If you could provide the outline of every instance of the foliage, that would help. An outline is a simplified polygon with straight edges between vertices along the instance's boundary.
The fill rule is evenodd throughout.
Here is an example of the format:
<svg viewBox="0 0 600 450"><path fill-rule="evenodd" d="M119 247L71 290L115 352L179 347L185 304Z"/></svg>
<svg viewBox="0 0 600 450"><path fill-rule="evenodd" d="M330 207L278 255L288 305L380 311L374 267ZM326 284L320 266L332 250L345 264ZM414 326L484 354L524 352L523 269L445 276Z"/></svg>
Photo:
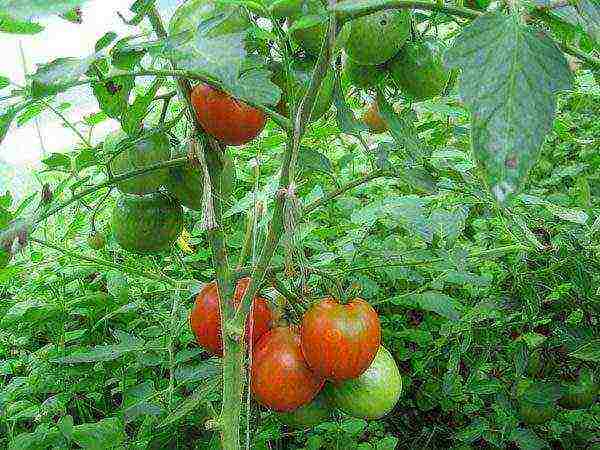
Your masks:
<svg viewBox="0 0 600 450"><path fill-rule="evenodd" d="M254 449L591 448L599 443L600 405L597 401L599 350L600 196L600 96L596 0L583 0L578 6L524 3L492 4L487 12L436 2L414 2L411 33L402 27L402 40L432 39L451 44L444 58L447 68L461 70L455 88L453 74L442 95L417 103L385 78L356 86L342 74L349 22L386 11L408 17L408 12L390 9L390 0L350 1L284 24L270 15L297 15L295 2L229 2L220 9L211 3L192 28L179 11L180 27L163 27L152 0L136 0L131 6L131 36L104 35L86 58L60 58L40 66L22 87L0 74L0 138L46 110L57 114L82 142L66 152L48 155L36 176L40 186L17 202L9 191L0 196L0 447L11 449L80 448L220 448L220 430L240 434ZM303 428L286 427L277 413L250 400L244 347L231 337L244 332L235 319L247 313L258 287L279 320L297 322L307 307L326 297L366 299L378 312L384 345L401 373L402 393L395 407L380 420L364 420L339 411L319 412L319 425ZM246 145L228 149L197 129L189 104L179 94L201 81L271 118L260 135ZM184 209L161 188L154 214L145 207L126 222L110 223L122 194L112 187L157 170L163 176L194 171L197 210ZM214 357L197 345L187 319L197 293L215 278L221 288L224 359ZM84 1L0 0L0 32L38 33L49 13L76 20ZM114 173L109 169L115 155L134 149L142 131L165 133L174 152ZM302 96L290 89L289 70L303 50L298 30L315 29L323 50ZM98 101L99 111L75 124L64 120L61 94L75 85L87 85ZM335 73L334 106L319 119L306 121L326 72ZM357 119L376 102L387 132L374 135ZM232 306L233 276L253 276L239 305ZM128 136L95 136L95 126L111 117ZM325 24L333 25L338 18L338 40L323 43ZM129 251L157 243L163 253L140 256ZM292 106L289 120L271 109L282 100ZM288 83L273 83L273 66L281 68ZM147 18L157 36L137 30ZM104 245L89 245L89 236L102 236ZM303 362L300 344L294 341L293 354ZM370 49L376 49L376 36L368 35ZM187 147L190 134L201 144ZM306 384L288 388L297 394ZM290 401L280 389L278 401Z"/></svg>

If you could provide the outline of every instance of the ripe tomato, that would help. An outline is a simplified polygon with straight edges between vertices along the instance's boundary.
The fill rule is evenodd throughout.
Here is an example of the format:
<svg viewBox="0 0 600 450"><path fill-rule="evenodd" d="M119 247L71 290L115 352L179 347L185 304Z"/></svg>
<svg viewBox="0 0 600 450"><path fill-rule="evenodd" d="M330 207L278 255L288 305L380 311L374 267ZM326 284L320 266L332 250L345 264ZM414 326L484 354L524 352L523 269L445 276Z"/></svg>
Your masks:
<svg viewBox="0 0 600 450"><path fill-rule="evenodd" d="M367 126L372 133L377 134L386 132L388 128L379 111L377 102L373 102L367 111L362 115L362 120Z"/></svg>
<svg viewBox="0 0 600 450"><path fill-rule="evenodd" d="M321 377L337 381L345 380L358 377L371 365L380 346L381 332L380 323L377 313L368 303L361 299L355 299L346 304L342 304L331 298L327 298L310 308L303 317L301 330L303 354L312 370Z"/></svg>
<svg viewBox="0 0 600 450"><path fill-rule="evenodd" d="M241 145L247 143L256 137L262 130L266 123L266 116L260 111L234 98L228 94L201 83L192 90L191 98L197 117L204 130L226 145Z"/></svg>
<svg viewBox="0 0 600 450"><path fill-rule="evenodd" d="M274 328L262 337L254 350L251 371L251 390L256 400L265 406L279 412L290 412L311 402L323 387L324 379L314 374L307 365L302 353L300 342L300 337L297 327L291 326Z"/></svg>
<svg viewBox="0 0 600 450"><path fill-rule="evenodd" d="M190 317L190 325L196 337L198 344L217 356L223 356L221 329L221 317L219 305L219 298L217 288L217 283L213 281L205 286L197 295ZM245 338L247 344L250 329L252 334L252 342L256 343L272 326L273 314L265 298L255 297L253 303L253 310L246 324ZM249 278L242 278L237 282L233 302L237 308L247 288L249 282Z"/></svg>

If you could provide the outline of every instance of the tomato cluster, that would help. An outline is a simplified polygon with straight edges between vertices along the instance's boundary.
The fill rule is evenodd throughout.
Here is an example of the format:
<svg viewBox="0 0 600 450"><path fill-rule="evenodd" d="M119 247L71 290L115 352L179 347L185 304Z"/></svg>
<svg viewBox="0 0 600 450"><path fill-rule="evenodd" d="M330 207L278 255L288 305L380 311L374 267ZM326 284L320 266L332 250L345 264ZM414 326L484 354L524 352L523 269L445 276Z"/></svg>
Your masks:
<svg viewBox="0 0 600 450"><path fill-rule="evenodd" d="M253 308L246 329L246 343L252 332L251 379L250 388L254 398L260 404L277 412L282 422L290 426L312 426L328 418L334 406L353 416L364 418L379 418L391 411L399 398L402 386L399 370L391 355L381 344L381 330L378 314L368 302L358 298L342 303L332 298L322 299L306 311L299 325L274 326L273 313L266 299L258 296L253 299ZM217 283L213 282L204 287L196 297L190 318L190 324L199 344L213 354L222 356L221 321ZM238 282L232 303L237 307L247 288L249 279L245 278Z"/></svg>

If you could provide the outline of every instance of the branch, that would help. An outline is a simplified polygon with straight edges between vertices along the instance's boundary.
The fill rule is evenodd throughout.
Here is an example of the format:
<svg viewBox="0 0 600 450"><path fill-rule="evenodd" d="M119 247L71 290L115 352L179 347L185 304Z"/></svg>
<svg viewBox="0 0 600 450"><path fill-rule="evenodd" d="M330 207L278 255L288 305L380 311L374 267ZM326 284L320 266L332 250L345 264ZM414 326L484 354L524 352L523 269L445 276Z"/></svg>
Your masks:
<svg viewBox="0 0 600 450"><path fill-rule="evenodd" d="M575 57L581 61L586 65L593 69L600 69L600 59L584 52L576 47L565 43L558 43L559 47L566 53L571 55Z"/></svg>
<svg viewBox="0 0 600 450"><path fill-rule="evenodd" d="M86 139L76 127L57 109L53 107L50 103L40 98L39 101L47 107L61 119L65 125L71 129L88 148L92 149L93 147L88 139Z"/></svg>
<svg viewBox="0 0 600 450"><path fill-rule="evenodd" d="M360 178L345 185L336 190L331 192L307 205L303 209L303 215L307 215L319 208L333 199L352 189L375 179L388 176L393 177L396 175L388 173L383 170L378 170L369 174L362 178Z"/></svg>
<svg viewBox="0 0 600 450"><path fill-rule="evenodd" d="M94 264L99 266L118 270L133 275L152 280L163 282L168 284L175 288L181 288L185 283L171 278L164 275L160 275L143 271L138 269L118 264L108 261L84 255L74 252L56 244L39 239L34 238L30 238L30 241L45 247L53 249L62 253L62 254L78 260Z"/></svg>
<svg viewBox="0 0 600 450"><path fill-rule="evenodd" d="M127 172L121 175L114 177L108 179L83 191L78 194L73 196L66 201L55 207L42 213L34 222L36 224L50 217L75 202L103 188L111 187L120 182L149 172L165 168L180 166L188 162L188 157L182 157L173 160L165 161L133 171Z"/></svg>
<svg viewBox="0 0 600 450"><path fill-rule="evenodd" d="M330 9L335 13L341 22L346 22L364 16L383 10L394 9L412 9L433 11L445 13L456 16L469 19L475 19L484 13L469 8L461 7L449 6L442 3L418 0L370 0L368 1L359 1L350 3L348 2L339 3Z"/></svg>

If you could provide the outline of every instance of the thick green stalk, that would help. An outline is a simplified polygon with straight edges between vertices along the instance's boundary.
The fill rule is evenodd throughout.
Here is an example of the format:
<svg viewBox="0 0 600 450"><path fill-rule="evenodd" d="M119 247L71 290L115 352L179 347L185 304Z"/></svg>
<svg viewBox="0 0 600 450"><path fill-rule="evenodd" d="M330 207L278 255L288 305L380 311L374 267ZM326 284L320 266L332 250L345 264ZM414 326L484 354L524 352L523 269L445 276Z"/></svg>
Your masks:
<svg viewBox="0 0 600 450"><path fill-rule="evenodd" d="M185 102L189 120L193 124L197 137L209 144L201 149L205 154L205 158L211 180L212 200L216 226L206 231L211 249L213 266L216 273L220 302L221 317L223 322L232 318L235 312L232 301L234 290L234 285L227 255L224 232L222 226L222 209L221 204L220 179L222 172L222 154L223 150L217 141L205 134L197 120L194 108L191 102L191 85L188 79L177 75L179 97ZM245 353L243 343L237 342L223 333L223 399L221 415L218 422L221 435L222 446L223 450L240 450L239 427L245 376L244 363ZM159 38L165 38L167 34L156 8L151 8L148 14L149 19L155 32ZM172 71L177 71L176 65L171 61Z"/></svg>
<svg viewBox="0 0 600 450"><path fill-rule="evenodd" d="M296 161L301 140L305 130L320 87L329 67L337 32L337 21L333 14L329 17L327 40L323 46L306 93L302 99L295 114L293 134L289 137L280 175L274 213L268 228L267 236L257 263L253 270L248 287L241 302L240 307L231 321L225 322L223 328L224 334L234 336L237 340L242 336L246 317L250 310L252 301L260 285L263 281L284 229L284 211L287 195L294 195L293 188ZM335 5L336 0L329 0L330 9Z"/></svg>

